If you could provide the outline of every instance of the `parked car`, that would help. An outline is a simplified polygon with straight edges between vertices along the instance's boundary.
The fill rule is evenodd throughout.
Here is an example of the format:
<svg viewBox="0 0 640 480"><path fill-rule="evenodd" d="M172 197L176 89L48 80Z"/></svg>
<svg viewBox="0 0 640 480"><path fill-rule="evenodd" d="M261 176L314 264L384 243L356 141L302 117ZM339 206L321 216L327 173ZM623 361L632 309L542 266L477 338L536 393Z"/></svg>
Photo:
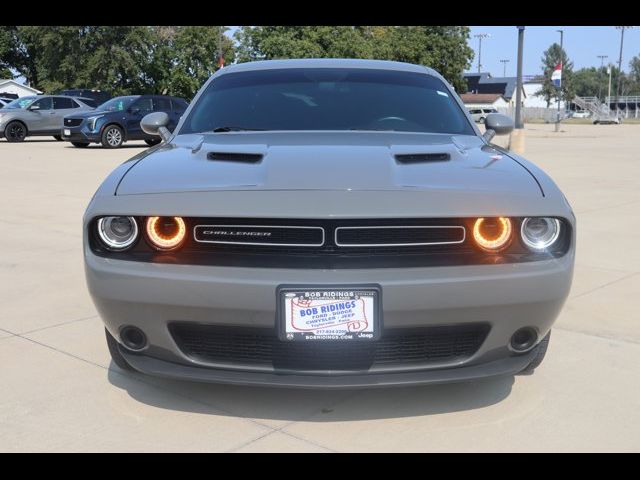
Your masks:
<svg viewBox="0 0 640 480"><path fill-rule="evenodd" d="M570 113L569 118L589 118L593 115L590 111L584 110L580 110L582 111L574 111Z"/></svg>
<svg viewBox="0 0 640 480"><path fill-rule="evenodd" d="M62 91L57 94L61 95L72 96L80 97L89 98L93 100L97 106L104 103L113 97L109 93L101 90L93 89L68 89Z"/></svg>
<svg viewBox="0 0 640 480"><path fill-rule="evenodd" d="M145 115L141 125L148 134L160 134L165 143L145 151L115 169L101 185L86 210L83 222L84 258L88 289L102 318L112 359L119 367L155 375L202 381L301 387L355 387L419 384L532 372L544 359L552 326L570 291L575 255L575 216L563 193L541 169L520 156L489 143L493 134L509 134L514 122L503 114L487 114L484 136L468 116L459 97L443 77L428 67L388 61L323 59L262 61L229 66L217 71L201 89L171 135L165 128L171 120L165 112Z"/></svg>
<svg viewBox="0 0 640 480"><path fill-rule="evenodd" d="M484 124L487 116L492 113L498 113L497 109L493 108L473 108L468 110L473 120L477 123Z"/></svg>
<svg viewBox="0 0 640 480"><path fill-rule="evenodd" d="M87 112L94 109L84 99L76 97L42 95L21 97L7 104L0 112L0 138L4 137L10 142L20 142L29 136L51 136L61 141L60 132L64 116L73 112Z"/></svg>
<svg viewBox="0 0 640 480"><path fill-rule="evenodd" d="M64 120L61 134L63 139L71 142L75 147L82 148L86 147L91 143L101 143L104 148L119 148L125 141L134 140L143 140L149 145L154 145L160 142L157 136L147 134L140 128L140 121L147 114L153 112L166 112L169 119L168 129L173 130L189 104L184 99L159 95L135 95L116 97L101 105L94 111L85 114L81 113L67 116Z"/></svg>

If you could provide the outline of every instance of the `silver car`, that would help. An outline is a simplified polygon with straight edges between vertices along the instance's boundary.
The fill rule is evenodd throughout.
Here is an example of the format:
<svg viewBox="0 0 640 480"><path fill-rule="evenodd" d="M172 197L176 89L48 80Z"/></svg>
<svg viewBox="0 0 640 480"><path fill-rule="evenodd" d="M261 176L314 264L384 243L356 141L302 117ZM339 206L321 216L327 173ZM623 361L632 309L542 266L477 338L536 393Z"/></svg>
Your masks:
<svg viewBox="0 0 640 480"><path fill-rule="evenodd" d="M60 134L64 117L70 114L93 110L95 105L91 100L77 97L40 95L36 96L28 96L19 98L9 103L0 110L0 138L5 138L10 142L23 142L27 136L52 136L58 140L63 140Z"/></svg>
<svg viewBox="0 0 640 480"><path fill-rule="evenodd" d="M488 115L498 113L497 109L492 107L490 108L485 107L483 108L469 108L469 112L473 120L477 123L484 124Z"/></svg>
<svg viewBox="0 0 640 480"><path fill-rule="evenodd" d="M120 165L104 181L89 204L83 222L85 271L89 291L106 327L107 343L114 363L123 369L197 381L312 388L346 388L435 383L532 372L544 359L552 326L569 293L574 266L576 221L569 203L553 181L534 164L490 143L491 135L511 132L512 120L499 114L486 116L486 133L481 134L452 87L436 71L420 66L396 62L328 59L263 61L223 67L204 84L171 135L166 128L168 117L162 111L145 116L141 125L147 133L160 135L164 141Z"/></svg>

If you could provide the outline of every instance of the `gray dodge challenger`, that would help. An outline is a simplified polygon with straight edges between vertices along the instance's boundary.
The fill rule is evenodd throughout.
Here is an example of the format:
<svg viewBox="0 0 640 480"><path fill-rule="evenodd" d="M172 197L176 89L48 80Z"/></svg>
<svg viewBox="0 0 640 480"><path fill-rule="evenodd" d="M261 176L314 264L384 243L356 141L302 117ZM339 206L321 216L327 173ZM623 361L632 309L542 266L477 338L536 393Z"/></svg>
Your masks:
<svg viewBox="0 0 640 480"><path fill-rule="evenodd" d="M545 356L553 324L569 292L574 267L576 219L566 197L541 169L519 156L490 143L492 136L511 132L512 119L498 114L487 115L484 134L479 131L451 85L438 73L422 66L395 62L327 59L262 61L225 67L210 78L195 97L172 134L165 128L169 117L160 111L142 119L142 129L164 140L119 166L103 182L89 204L83 221L85 270L89 291L106 327L107 345L116 366L153 375L207 382L314 388L349 388L449 382L533 372Z"/></svg>

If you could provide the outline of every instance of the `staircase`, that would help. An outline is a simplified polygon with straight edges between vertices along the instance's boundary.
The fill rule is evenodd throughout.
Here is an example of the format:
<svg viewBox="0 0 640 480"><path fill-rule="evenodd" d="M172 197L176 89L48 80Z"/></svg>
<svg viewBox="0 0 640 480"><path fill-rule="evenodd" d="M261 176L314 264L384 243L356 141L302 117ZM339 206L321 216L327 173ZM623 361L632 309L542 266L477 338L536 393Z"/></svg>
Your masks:
<svg viewBox="0 0 640 480"><path fill-rule="evenodd" d="M596 121L610 122L615 120L615 116L611 111L607 105L602 103L597 97L583 97L575 96L572 101L576 105L582 109L591 112L593 120Z"/></svg>

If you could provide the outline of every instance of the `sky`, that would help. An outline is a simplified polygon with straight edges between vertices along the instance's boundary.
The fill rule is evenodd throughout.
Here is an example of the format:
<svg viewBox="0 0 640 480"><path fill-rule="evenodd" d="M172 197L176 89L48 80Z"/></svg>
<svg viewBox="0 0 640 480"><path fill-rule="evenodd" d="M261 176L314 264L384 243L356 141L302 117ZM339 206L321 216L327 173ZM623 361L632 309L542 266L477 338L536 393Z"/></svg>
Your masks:
<svg viewBox="0 0 640 480"><path fill-rule="evenodd" d="M544 51L554 42L560 43L560 34L556 30L560 29L564 30L563 48L574 65L574 70L594 66L600 66L601 61L597 55L609 55L605 62L612 62L617 65L620 48L620 31L614 27L562 26L533 26L525 28L523 60L523 75L541 74L541 59ZM491 36L482 40L482 70L490 72L493 77L503 75L503 65L499 60L504 59L511 60L506 65L506 76L515 76L517 65L517 28L505 26L472 26L469 44L474 49L475 55L470 71L477 72L478 39L472 35L485 33ZM626 29L624 37L622 69L627 72L630 58L640 54L640 27Z"/></svg>
<svg viewBox="0 0 640 480"><path fill-rule="evenodd" d="M523 67L523 75L535 75L541 73L541 60L543 52L553 43L560 41L560 34L555 30L564 29L563 47L574 64L574 70L586 67L599 66L601 61L596 55L608 55L607 60L617 64L620 45L620 31L612 26L607 27L597 26L531 26L525 28ZM499 60L504 59L511 60L506 65L506 76L515 76L517 63L517 28L506 26L471 26L471 36L469 42L475 53L474 60L469 71L477 72L478 39L472 35L486 32L491 37L482 39L482 59L483 71L488 71L494 76L502 76L504 66ZM623 71L628 69L629 60L635 55L640 55L640 26L633 29L626 29L623 50ZM230 26L227 35L232 36L238 26Z"/></svg>

